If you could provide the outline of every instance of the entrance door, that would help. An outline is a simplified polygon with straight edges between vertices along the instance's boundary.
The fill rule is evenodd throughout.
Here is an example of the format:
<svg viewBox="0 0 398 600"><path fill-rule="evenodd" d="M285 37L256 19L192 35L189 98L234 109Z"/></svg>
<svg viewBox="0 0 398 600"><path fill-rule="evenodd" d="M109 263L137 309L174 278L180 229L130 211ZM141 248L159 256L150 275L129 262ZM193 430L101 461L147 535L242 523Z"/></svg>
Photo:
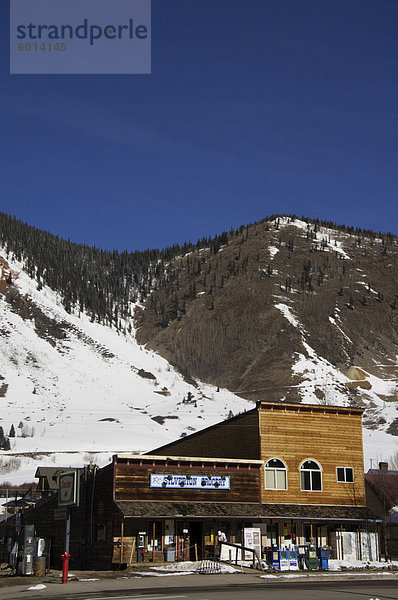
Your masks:
<svg viewBox="0 0 398 600"><path fill-rule="evenodd" d="M195 521L193 522L189 522L189 529L190 551L190 560L201 560L203 557L203 552L202 548L203 542L203 523Z"/></svg>

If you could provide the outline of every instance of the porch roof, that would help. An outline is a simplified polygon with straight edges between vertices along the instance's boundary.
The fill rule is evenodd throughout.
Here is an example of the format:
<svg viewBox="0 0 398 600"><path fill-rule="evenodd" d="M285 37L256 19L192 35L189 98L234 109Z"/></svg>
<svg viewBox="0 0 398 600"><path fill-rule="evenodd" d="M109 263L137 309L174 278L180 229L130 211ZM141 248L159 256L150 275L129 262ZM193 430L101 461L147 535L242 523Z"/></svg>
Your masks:
<svg viewBox="0 0 398 600"><path fill-rule="evenodd" d="M184 502L116 501L115 504L124 517L163 518L199 518L203 519L210 518L222 519L227 518L247 520L268 519L284 519L318 521L358 521L377 520L376 516L365 506L300 505L296 504L237 503Z"/></svg>

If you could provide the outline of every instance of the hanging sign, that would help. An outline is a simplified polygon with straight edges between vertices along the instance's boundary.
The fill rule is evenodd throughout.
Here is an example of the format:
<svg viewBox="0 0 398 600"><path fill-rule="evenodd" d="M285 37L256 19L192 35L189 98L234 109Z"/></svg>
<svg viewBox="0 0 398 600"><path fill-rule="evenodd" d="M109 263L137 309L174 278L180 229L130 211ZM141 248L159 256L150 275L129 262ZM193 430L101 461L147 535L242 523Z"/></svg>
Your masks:
<svg viewBox="0 0 398 600"><path fill-rule="evenodd" d="M158 474L150 474L150 488L182 489L223 490L230 490L230 476L217 476L195 475Z"/></svg>
<svg viewBox="0 0 398 600"><path fill-rule="evenodd" d="M79 475L78 471L72 471L68 472L60 473L58 480L59 487L58 494L58 505L59 507L75 505L79 505Z"/></svg>

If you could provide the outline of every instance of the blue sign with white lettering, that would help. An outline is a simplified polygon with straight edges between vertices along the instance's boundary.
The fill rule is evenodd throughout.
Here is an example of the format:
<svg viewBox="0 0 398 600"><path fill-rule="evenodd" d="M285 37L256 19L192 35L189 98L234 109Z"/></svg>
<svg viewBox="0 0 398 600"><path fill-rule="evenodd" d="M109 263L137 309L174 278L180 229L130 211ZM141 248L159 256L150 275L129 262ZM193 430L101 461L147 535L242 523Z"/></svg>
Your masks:
<svg viewBox="0 0 398 600"><path fill-rule="evenodd" d="M227 490L230 490L230 476L217 476L195 475L158 474L150 474L150 488L183 489Z"/></svg>

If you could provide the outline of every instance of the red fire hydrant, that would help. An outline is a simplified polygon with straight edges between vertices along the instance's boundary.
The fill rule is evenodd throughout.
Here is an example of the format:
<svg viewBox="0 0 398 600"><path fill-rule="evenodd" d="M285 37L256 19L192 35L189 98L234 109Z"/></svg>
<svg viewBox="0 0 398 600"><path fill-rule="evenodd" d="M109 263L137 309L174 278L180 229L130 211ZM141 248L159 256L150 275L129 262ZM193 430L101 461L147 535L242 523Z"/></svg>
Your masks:
<svg viewBox="0 0 398 600"><path fill-rule="evenodd" d="M66 551L61 555L61 557L63 561L62 580L62 584L66 584L68 581L68 565L69 559L71 555Z"/></svg>

